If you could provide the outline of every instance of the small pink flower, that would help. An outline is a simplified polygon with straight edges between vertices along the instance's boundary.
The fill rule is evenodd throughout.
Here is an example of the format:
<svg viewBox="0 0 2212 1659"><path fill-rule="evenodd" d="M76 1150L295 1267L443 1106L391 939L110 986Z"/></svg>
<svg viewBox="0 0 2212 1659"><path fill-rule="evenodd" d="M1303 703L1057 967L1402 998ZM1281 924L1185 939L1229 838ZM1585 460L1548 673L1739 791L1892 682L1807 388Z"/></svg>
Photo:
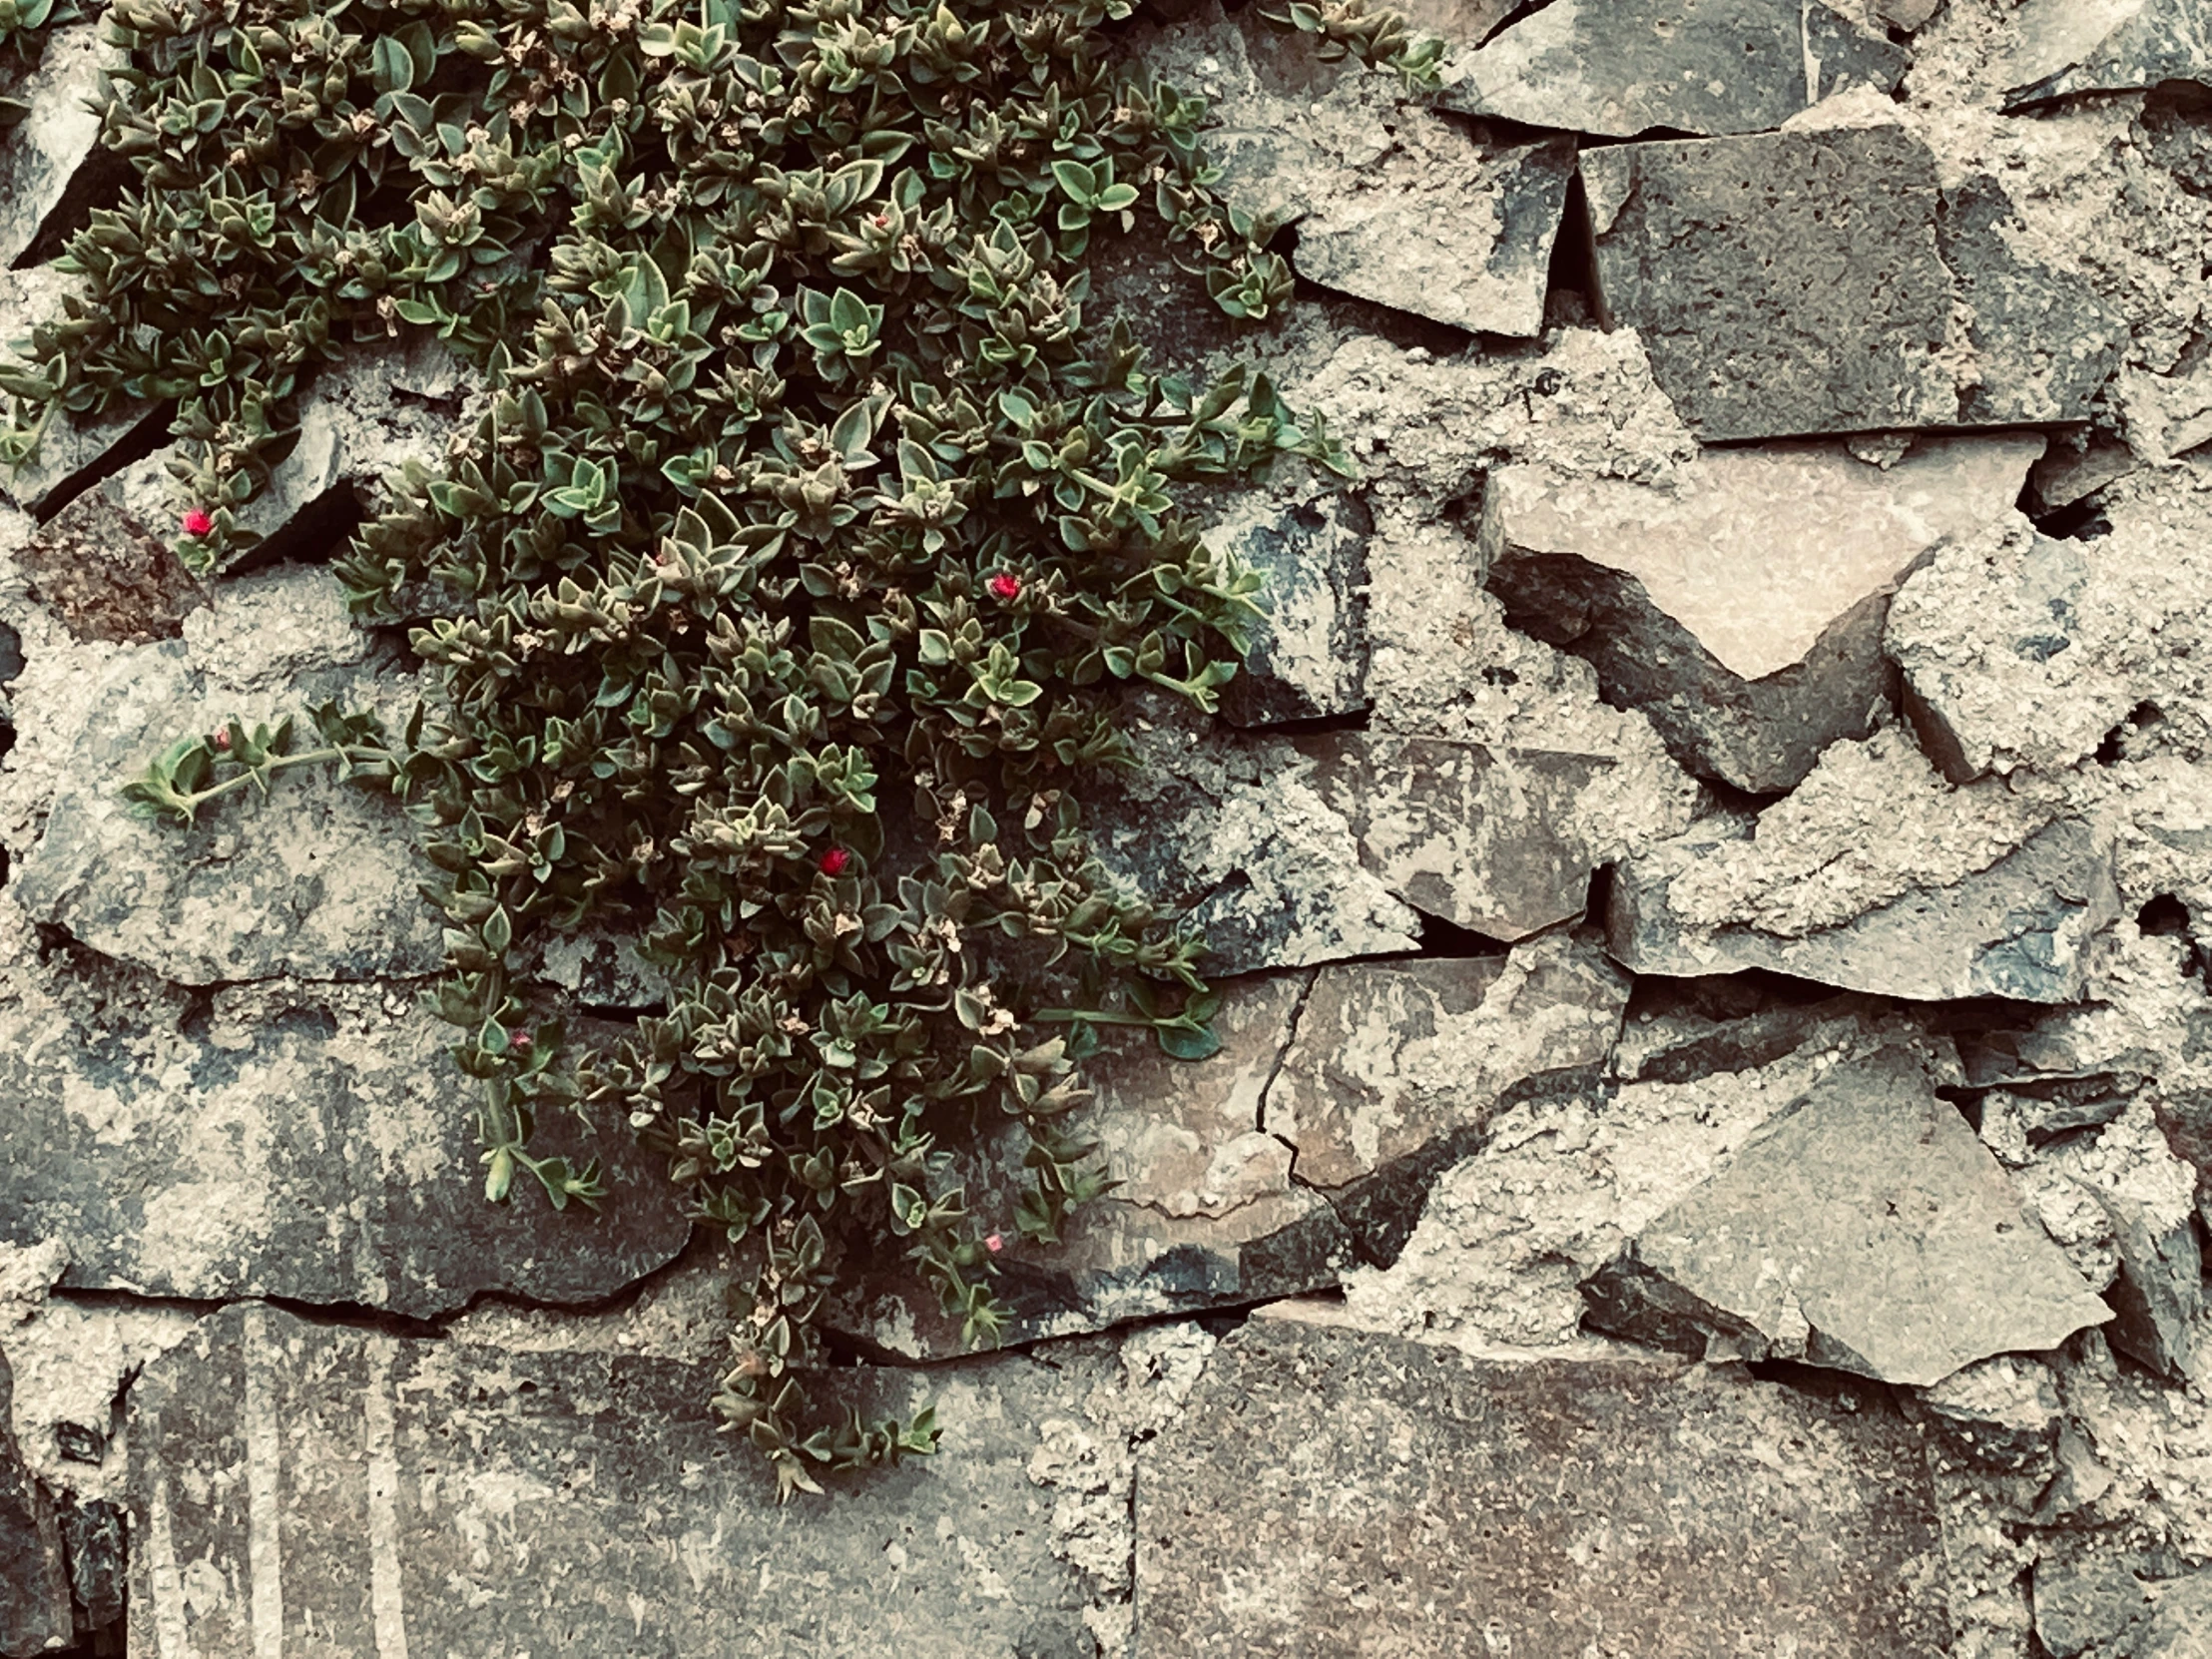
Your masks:
<svg viewBox="0 0 2212 1659"><path fill-rule="evenodd" d="M188 510L183 516L182 527L185 534L196 539L206 537L214 529L214 519L205 509L196 507Z"/></svg>
<svg viewBox="0 0 2212 1659"><path fill-rule="evenodd" d="M213 748L220 752L228 752L231 746L231 739L227 728L219 728L213 733L210 741Z"/></svg>
<svg viewBox="0 0 2212 1659"><path fill-rule="evenodd" d="M983 1240L984 1249L994 1256L1001 1253L1004 1248L1004 1241L1001 1234L993 1233Z"/></svg>
<svg viewBox="0 0 2212 1659"><path fill-rule="evenodd" d="M840 847L831 847L823 853L819 861L819 866L823 873L834 877L842 873L849 863L851 855L847 849Z"/></svg>
<svg viewBox="0 0 2212 1659"><path fill-rule="evenodd" d="M1002 572L989 578L986 584L988 592L999 601L1009 603L1018 598L1022 590L1022 582L1012 574Z"/></svg>
<svg viewBox="0 0 2212 1659"><path fill-rule="evenodd" d="M509 1033L509 1045L511 1050L519 1054L528 1055L534 1047L534 1039L530 1031L523 1029L517 1029Z"/></svg>

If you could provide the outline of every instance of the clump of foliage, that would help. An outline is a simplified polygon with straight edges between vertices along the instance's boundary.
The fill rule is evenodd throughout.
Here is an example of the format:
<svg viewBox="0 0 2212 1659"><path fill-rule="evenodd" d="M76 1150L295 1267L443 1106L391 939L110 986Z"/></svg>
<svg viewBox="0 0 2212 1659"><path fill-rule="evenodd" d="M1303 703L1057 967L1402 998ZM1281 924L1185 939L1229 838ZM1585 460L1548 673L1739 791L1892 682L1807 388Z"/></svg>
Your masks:
<svg viewBox="0 0 2212 1659"><path fill-rule="evenodd" d="M1042 1246L1104 1182L1068 1120L1093 1022L1154 1023L1180 1052L1206 1051L1199 943L1111 881L1085 849L1071 786L1125 756L1112 690L1148 681L1210 708L1241 654L1258 579L1211 554L1173 508L1176 482L1247 474L1287 450L1338 463L1320 420L1295 421L1264 377L1232 373L1206 389L1148 370L1127 329L1087 327L1086 251L1147 217L1231 317L1267 318L1293 285L1260 225L1216 202L1198 144L1203 107L1103 49L1133 0L115 0L130 67L114 74L104 136L137 170L137 188L69 244L89 292L33 337L34 368L8 375L21 448L53 410L95 411L120 398L177 399L192 557L218 566L251 543L236 517L283 454L307 379L338 353L427 329L483 368L489 406L447 455L409 464L390 508L360 530L337 569L364 622L407 625L442 694L400 731L327 707L308 750L283 726L182 738L127 792L147 812L186 823L216 798L312 761L399 796L426 827L450 968L433 995L478 1096L488 1196L532 1185L557 1207L604 1197L598 1169L532 1151L532 1120L549 1111L620 1111L754 1271L717 1409L776 1462L784 1488L934 1444L930 1421L817 1421L792 1373L815 1355L814 1318L854 1253L903 1247L975 1342L1000 1328L988 1281L1006 1240L977 1233L946 1146L1011 1117L1029 1138L1018 1234ZM668 1012L594 1053L538 1014L522 971L546 935L591 924L636 929L672 986ZM1418 78L1434 57L1391 18L1346 3L1292 6L1283 22Z"/></svg>

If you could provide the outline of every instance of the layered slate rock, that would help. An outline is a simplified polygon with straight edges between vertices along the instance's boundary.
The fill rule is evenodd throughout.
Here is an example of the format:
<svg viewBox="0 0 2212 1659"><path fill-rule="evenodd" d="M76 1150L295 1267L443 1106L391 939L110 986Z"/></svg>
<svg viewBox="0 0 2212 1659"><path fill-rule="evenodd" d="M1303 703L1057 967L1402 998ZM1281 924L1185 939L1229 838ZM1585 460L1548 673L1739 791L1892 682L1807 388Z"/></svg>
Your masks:
<svg viewBox="0 0 2212 1659"><path fill-rule="evenodd" d="M1232 495L1204 534L1206 545L1266 575L1266 587L1256 599L1265 614L1253 625L1251 645L1236 677L1222 693L1222 714L1235 725L1252 727L1353 714L1366 709L1368 546L1373 520L1357 499L1338 488L1324 486L1295 490L1245 490Z"/></svg>
<svg viewBox="0 0 2212 1659"><path fill-rule="evenodd" d="M1439 102L1446 110L1624 139L1655 128L1699 135L1744 134L1776 128L1814 102L1854 87L1892 91L1909 61L1904 50L1824 4L1803 5L1799 0L1707 0L1688 6L1673 0L1554 0L1448 65Z"/></svg>
<svg viewBox="0 0 2212 1659"><path fill-rule="evenodd" d="M1994 176L1976 172L1941 187L1933 153L1906 127L1886 125L1615 146L1586 153L1580 164L1594 227L1596 272L1604 313L1641 334L1659 383L1704 441L1883 429L2085 419L2126 338L2123 321L2068 272L2026 260L2008 234L2013 207Z"/></svg>
<svg viewBox="0 0 2212 1659"><path fill-rule="evenodd" d="M2174 81L2212 84L2212 12L2199 0L2028 0L2011 24L2012 53L2002 66L2009 104L2015 108L2085 93L2139 90Z"/></svg>
<svg viewBox="0 0 2212 1659"><path fill-rule="evenodd" d="M308 1326L272 1310L241 1307L211 1318L191 1342L151 1369L132 1390L132 1651L245 1659L291 1648L363 1655L558 1652L592 1631L626 1651L708 1659L735 1652L1072 1653L1088 1646L1083 1579L1050 1552L1050 1501L1026 1473L1045 1418L1073 1417L1102 1369L1069 1355L1050 1368L1012 1357L933 1374L844 1372L826 1385L868 1411L908 1413L933 1398L946 1426L940 1453L845 1485L805 1512L779 1509L767 1464L704 1410L716 1368L610 1354L519 1353Z"/></svg>
<svg viewBox="0 0 2212 1659"><path fill-rule="evenodd" d="M0 1354L0 1657L24 1659L70 1645L73 1629L71 1593L60 1530L55 1513L23 1462L11 1423L12 1379L5 1356Z"/></svg>
<svg viewBox="0 0 2212 1659"><path fill-rule="evenodd" d="M2056 802L1993 784L1950 791L1895 728L1862 745L1836 745L1797 793L1754 820L1717 818L1618 866L1606 915L1608 948L1631 971L1686 976L1766 968L1840 988L1925 1000L1988 995L2060 1004L2083 994L2088 944L2119 912L2108 831L2078 819L2059 817Z"/></svg>
<svg viewBox="0 0 2212 1659"><path fill-rule="evenodd" d="M1888 471L1855 458L1842 443L1795 443L1708 452L1663 486L1509 465L1486 479L1480 537L1490 585L1516 628L1591 661L1607 702L1647 713L1675 758L1691 771L1760 794L1794 788L1833 742L1869 736L1897 681L1881 646L1891 592L1918 560L1938 540L1968 535L2008 512L2044 440L2031 436L1924 438Z"/></svg>
<svg viewBox="0 0 2212 1659"><path fill-rule="evenodd" d="M1926 1056L1900 1044L1836 1065L1802 1096L1787 1103L1715 1173L1639 1229L1627 1250L1584 1287L1598 1328L1702 1352L1713 1339L1903 1383L1926 1385L1997 1352L2051 1350L2074 1332L2111 1317L2054 1246L2022 1226L2018 1194L1954 1106L1937 1096Z"/></svg>
<svg viewBox="0 0 2212 1659"><path fill-rule="evenodd" d="M1436 1175L1475 1149L1497 1115L1525 1101L1584 1093L1595 1086L1628 1002L1628 980L1588 942L1553 934L1517 947L1510 955L1383 964L1336 964L1319 969L1264 1102L1267 1131L1295 1150L1295 1179L1324 1193L1349 1226L1362 1258L1385 1266L1397 1257Z"/></svg>
<svg viewBox="0 0 2212 1659"><path fill-rule="evenodd" d="M416 832L398 804L314 767L286 773L265 801L247 792L209 809L189 830L150 823L135 815L116 788L178 737L212 731L233 714L253 723L296 716L326 698L348 708L391 708L413 688L366 665L368 638L351 628L334 581L321 571L283 571L231 586L221 611L187 638L116 656L86 687L43 835L12 881L9 890L31 915L97 949L185 984L208 985L288 975L314 979L360 980L433 973L443 960L438 915L419 895L422 868ZM313 742L309 726L295 747Z"/></svg>
<svg viewBox="0 0 2212 1659"><path fill-rule="evenodd" d="M48 233L87 207L106 170L98 144L101 128L99 85L104 71L124 64L125 52L103 40L103 23L96 19L61 26L45 36L35 69L4 91L27 108L27 114L0 136L0 267L15 267Z"/></svg>
<svg viewBox="0 0 2212 1659"><path fill-rule="evenodd" d="M544 1113L531 1146L536 1155L599 1160L608 1192L604 1215L553 1212L521 1178L508 1205L483 1200L474 1089L446 1057L450 1031L416 1003L413 987L272 984L224 988L199 998L85 958L64 959L52 983L0 1005L0 1243L61 1242L69 1259L63 1287L195 1299L264 1295L434 1318L491 1289L562 1303L607 1297L675 1256L691 1231L657 1162L639 1152L626 1125L587 1126L568 1113Z"/></svg>
<svg viewBox="0 0 2212 1659"><path fill-rule="evenodd" d="M1148 1450L1137 1487L1138 1652L1146 1658L1314 1651L1318 1633L1358 1620L1358 1651L1384 1659L1450 1652L1555 1655L1629 1651L1652 1659L1701 1659L1720 1652L1794 1652L1804 1659L1926 1658L1947 1642L1937 1531L1918 1437L1893 1408L1649 1361L1493 1363L1391 1338L1261 1318L1221 1345L1178 1421Z"/></svg>

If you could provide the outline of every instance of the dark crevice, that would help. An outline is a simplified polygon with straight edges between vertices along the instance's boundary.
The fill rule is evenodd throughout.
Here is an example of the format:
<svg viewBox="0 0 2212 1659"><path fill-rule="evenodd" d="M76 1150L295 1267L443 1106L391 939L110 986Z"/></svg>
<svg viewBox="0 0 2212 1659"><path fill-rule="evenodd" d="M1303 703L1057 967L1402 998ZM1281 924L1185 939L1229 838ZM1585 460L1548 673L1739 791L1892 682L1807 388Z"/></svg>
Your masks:
<svg viewBox="0 0 2212 1659"><path fill-rule="evenodd" d="M2038 513L2031 511L2031 489L2023 489L2020 509L2043 535L2056 539L2095 540L2110 534L2112 525L2102 506L2097 492L2057 508Z"/></svg>
<svg viewBox="0 0 2212 1659"><path fill-rule="evenodd" d="M1507 942L1459 925L1443 918L1423 913L1420 917L1418 958L1457 959L1506 955L1511 947Z"/></svg>
<svg viewBox="0 0 2212 1659"><path fill-rule="evenodd" d="M1594 226L1580 170L1569 176L1560 223L1553 244L1547 275L1544 312L1547 326L1607 322L1600 292L1595 255Z"/></svg>
<svg viewBox="0 0 2212 1659"><path fill-rule="evenodd" d="M38 523L48 523L76 498L128 467L158 451L169 442L176 405L172 399L158 404L95 460L77 472L67 475L47 496L34 515Z"/></svg>
<svg viewBox="0 0 2212 1659"><path fill-rule="evenodd" d="M1785 1359L1768 1359L1748 1362L1744 1369L1748 1375L1761 1381L1777 1383L1825 1400L1845 1402L1856 1408L1897 1409L1897 1396L1890 1383L1826 1366L1817 1366Z"/></svg>
<svg viewBox="0 0 2212 1659"><path fill-rule="evenodd" d="M1256 1108L1255 1130L1269 1134L1267 1123L1269 1098L1298 1040L1304 1014L1319 977L1319 969L1304 969L1306 977L1286 1023L1284 1041L1274 1058L1271 1069L1259 1092ZM1285 1141L1293 1153L1293 1175L1295 1179L1297 1149L1295 1144Z"/></svg>
<svg viewBox="0 0 2212 1659"><path fill-rule="evenodd" d="M89 226L94 208L113 206L132 179L129 162L120 154L103 147L93 152L77 168L54 208L49 212L32 241L13 263L13 269L26 270L45 265L62 256L70 239Z"/></svg>
<svg viewBox="0 0 2212 1659"><path fill-rule="evenodd" d="M222 570L223 577L234 578L262 571L286 562L313 565L323 565L343 551L362 519L361 507L349 482L341 480L298 512L287 524Z"/></svg>
<svg viewBox="0 0 2212 1659"><path fill-rule="evenodd" d="M1748 791L1718 780L1700 777L1699 783L1713 805L1723 811L1756 816L1786 798L1790 792L1785 791L1766 793Z"/></svg>
<svg viewBox="0 0 2212 1659"><path fill-rule="evenodd" d="M1270 722L1233 729L1261 736L1289 738L1338 733L1364 733L1370 729L1371 711L1361 710L1350 713Z"/></svg>
<svg viewBox="0 0 2212 1659"><path fill-rule="evenodd" d="M2097 764L2108 767L2128 758L2130 740L2144 735L2164 721L2163 711L2154 703L2146 701L2137 705L2120 724L2107 733L2094 753Z"/></svg>
<svg viewBox="0 0 2212 1659"><path fill-rule="evenodd" d="M1555 0L1521 0L1506 16L1483 36L1477 45L1486 45L1506 31L1549 7Z"/></svg>

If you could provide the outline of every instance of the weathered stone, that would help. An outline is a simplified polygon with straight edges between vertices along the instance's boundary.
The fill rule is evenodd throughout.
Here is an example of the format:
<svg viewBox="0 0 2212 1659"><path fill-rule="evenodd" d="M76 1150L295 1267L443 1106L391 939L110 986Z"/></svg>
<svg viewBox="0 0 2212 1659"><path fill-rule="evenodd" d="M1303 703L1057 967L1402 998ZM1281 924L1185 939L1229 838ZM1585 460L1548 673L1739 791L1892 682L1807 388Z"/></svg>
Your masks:
<svg viewBox="0 0 2212 1659"><path fill-rule="evenodd" d="M1513 941L1584 913L1596 856L1581 802L1598 791L1614 763L1610 757L1514 751L1383 733L1326 733L1298 740L1322 797L1349 823L1363 862L1389 892L1419 911L1500 940Z"/></svg>
<svg viewBox="0 0 2212 1659"><path fill-rule="evenodd" d="M768 1465L705 1410L718 1368L592 1353L520 1354L311 1326L260 1307L226 1310L141 1380L132 1392L133 1539L130 1606L132 1652L244 1659L289 1646L345 1654L557 1652L581 1642L682 1659L756 1653L1069 1654L1089 1650L1082 1577L1051 1554L1051 1500L1026 1473L1045 1419L1073 1415L1103 1367L1072 1355L1049 1367L1011 1356L933 1374L836 1372L828 1385L867 1410L906 1413L933 1397L946 1428L939 1455L875 1473L804 1508L778 1509Z"/></svg>
<svg viewBox="0 0 2212 1659"><path fill-rule="evenodd" d="M116 786L178 737L212 730L234 713L249 722L298 716L319 701L391 710L412 688L365 667L369 639L348 624L335 582L325 571L280 571L226 587L221 612L187 638L115 657L83 692L77 727L42 836L11 882L10 891L31 915L108 954L142 965L181 983L203 985L276 977L361 980L432 973L443 961L439 917L419 894L423 868L414 828L396 803L315 767L284 774L266 800L245 793L210 807L189 830L145 822L123 801ZM311 726L295 741L303 749L314 741Z"/></svg>
<svg viewBox="0 0 2212 1659"><path fill-rule="evenodd" d="M1490 583L1515 627L1591 661L1607 701L1646 712L1678 761L1694 772L1761 794L1794 788L1833 742L1869 736L1897 679L1881 648L1890 592L1933 544L1974 531L2009 511L2044 440L2033 436L1925 438L1889 470L1857 461L1840 442L1710 451L1662 487L1618 479L1566 478L1540 468L1502 467L1486 480L1480 540Z"/></svg>
<svg viewBox="0 0 2212 1659"><path fill-rule="evenodd" d="M2033 1586L2036 1637L2052 1659L2152 1658L2160 1650L2145 1644L2146 1628L2169 1596L2175 1596L2177 1611L2192 1601L2191 1584L2199 1580L2212 1587L2212 1574L2202 1574L2162 1583L2152 1576L2158 1564L2120 1553L2100 1539L2061 1539L2034 1565ZM2170 1649L2171 1659L2183 1659L2189 1649Z"/></svg>
<svg viewBox="0 0 2212 1659"><path fill-rule="evenodd" d="M87 207L102 181L106 159L99 150L101 74L126 62L124 50L105 41L103 23L97 18L62 26L46 35L36 68L6 91L29 109L27 116L0 135L0 267L13 267L51 231ZM60 253L59 247L43 250L43 258Z"/></svg>
<svg viewBox="0 0 2212 1659"><path fill-rule="evenodd" d="M1909 33L1919 30L1935 15L1943 0L1876 0L1876 10L1881 19L1892 27Z"/></svg>
<svg viewBox="0 0 2212 1659"><path fill-rule="evenodd" d="M70 1590L60 1532L53 1510L22 1462L10 1422L11 1376L5 1357L0 1355L0 1657L20 1659L69 1645L73 1627Z"/></svg>
<svg viewBox="0 0 2212 1659"><path fill-rule="evenodd" d="M157 408L144 400L118 398L104 414L77 416L61 410L54 413L39 436L36 451L11 472L0 468L0 487L25 510L40 513L76 487L76 482L153 417ZM21 270L0 270L0 346L26 342L35 324L70 314L69 306L82 304L83 279L47 265Z"/></svg>
<svg viewBox="0 0 2212 1659"><path fill-rule="evenodd" d="M1402 0L1391 9L1404 17L1413 32L1441 38L1448 43L1477 44L1514 12L1519 0Z"/></svg>
<svg viewBox="0 0 2212 1659"><path fill-rule="evenodd" d="M1621 1334L1666 1342L1702 1341L1708 1330L1734 1344L1751 1335L1777 1353L1893 1382L1925 1385L1998 1352L2046 1350L2110 1315L2051 1245L2022 1228L2017 1198L2002 1171L1950 1104L1936 1096L1924 1058L1902 1047L1839 1065L1744 1144L1724 1167L1639 1230L1629 1250L1587 1286L1595 1325Z"/></svg>
<svg viewBox="0 0 2212 1659"><path fill-rule="evenodd" d="M1878 429L2084 419L2127 338L2124 320L2071 271L2033 258L2013 231L2016 208L1995 175L1971 169L1940 187L1934 155L1904 125L1830 127L1749 137L1621 145L1590 152L1580 162L1596 235L1595 260L1604 314L1639 331L1659 383L1704 441Z"/></svg>
<svg viewBox="0 0 2212 1659"><path fill-rule="evenodd" d="M2162 465L2212 440L2212 359L2200 357L2177 364L2163 373L2130 365L2113 380L2112 397L2125 432L2126 450L2139 464Z"/></svg>
<svg viewBox="0 0 2212 1659"><path fill-rule="evenodd" d="M208 604L207 589L188 572L169 540L128 508L120 479L110 479L75 497L22 548L16 559L30 583L31 596L48 606L77 640L140 644L178 637L185 615Z"/></svg>
<svg viewBox="0 0 2212 1659"><path fill-rule="evenodd" d="M2014 108L2084 93L2149 89L2174 80L2212 85L2212 18L2200 0L2028 0L2012 22L2013 52L2003 69L2008 103Z"/></svg>
<svg viewBox="0 0 2212 1659"><path fill-rule="evenodd" d="M1776 986L1753 974L1682 980L1655 978L1638 987L1634 1007L1609 1062L1609 1075L1623 1083L1692 1083L1721 1072L1754 1071L1804 1046L1824 1025L1877 1011L1874 1001L1850 993L1807 1000L1794 985Z"/></svg>
<svg viewBox="0 0 2212 1659"><path fill-rule="evenodd" d="M2212 1570L2201 1569L2182 1578L2159 1585L2148 1625L2134 1647L2134 1659L2212 1659Z"/></svg>
<svg viewBox="0 0 2212 1659"><path fill-rule="evenodd" d="M1646 1659L1792 1651L1804 1659L1935 1655L1947 1640L1936 1525L1919 1441L1893 1409L1650 1361L1487 1363L1400 1340L1261 1318L1222 1344L1183 1412L1147 1452L1137 1490L1139 1653L1146 1657L1356 1651L1382 1659L1449 1653L1555 1655L1632 1652Z"/></svg>
<svg viewBox="0 0 2212 1659"><path fill-rule="evenodd" d="M589 926L578 933L548 935L542 940L535 977L569 992L585 1007L608 1010L639 1011L665 1009L672 996L672 985L664 969L646 959L640 948L641 936L634 932L616 932L603 927Z"/></svg>
<svg viewBox="0 0 2212 1659"><path fill-rule="evenodd" d="M93 1630L104 1630L120 1623L125 1616L128 1590L128 1553L125 1509L102 1499L63 1508L59 1518L69 1571L70 1588L86 1622Z"/></svg>
<svg viewBox="0 0 2212 1659"><path fill-rule="evenodd" d="M1763 967L1840 988L1925 1000L1993 995L2060 1004L2083 994L2088 944L2118 913L2108 832L2078 819L2060 818L2048 794L1987 783L1952 792L1894 728L1861 745L1837 745L1797 793L1752 821L1716 819L1617 866L1607 913L1608 948L1631 971L1687 976Z"/></svg>
<svg viewBox="0 0 2212 1659"><path fill-rule="evenodd" d="M690 1232L672 1189L623 1124L587 1127L566 1111L541 1116L533 1151L599 1161L609 1193L604 1214L553 1212L523 1176L506 1206L483 1200L473 1094L447 1060L448 1029L415 1003L414 989L274 983L227 988L199 998L81 957L58 962L43 989L21 984L0 1019L0 1242L62 1241L69 1257L64 1286L206 1300L262 1295L435 1317L490 1289L565 1303L607 1297L675 1256Z"/></svg>
<svg viewBox="0 0 2212 1659"><path fill-rule="evenodd" d="M1363 1259L1385 1266L1397 1257L1436 1175L1475 1150L1496 1115L1524 1100L1582 1092L1594 1086L1627 1004L1627 980L1589 944L1555 934L1517 946L1509 956L1430 960L1394 965L1339 964L1319 969L1264 1102L1266 1130L1296 1150L1295 1178L1329 1196Z"/></svg>
<svg viewBox="0 0 2212 1659"><path fill-rule="evenodd" d="M1238 491L1204 534L1207 545L1265 574L1268 584L1257 600L1266 615L1253 626L1252 645L1237 676L1222 693L1222 714L1235 725L1252 727L1357 713L1367 708L1367 539L1374 526L1363 505L1340 488L1310 486L1302 489Z"/></svg>
<svg viewBox="0 0 2212 1659"><path fill-rule="evenodd" d="M2030 484L2038 513L2049 513L2078 503L2137 470L2140 464L2129 445L2110 435L2093 431L2056 436L2030 475Z"/></svg>
<svg viewBox="0 0 2212 1659"><path fill-rule="evenodd" d="M1688 6L1676 0L1554 0L1448 65L1439 102L1446 109L1538 126L1625 138L1656 128L1698 135L1745 134L1775 128L1813 103L1854 86L1889 92L1909 62L1906 53L1883 36L1870 33L1827 5L1788 0L1711 0Z"/></svg>
<svg viewBox="0 0 2212 1659"><path fill-rule="evenodd" d="M2062 1406L2048 1368L2035 1360L2004 1354L1970 1365L1921 1391L1918 1399L1939 1432L1978 1465L2001 1470L2038 1470L2049 1466L2062 1420Z"/></svg>
<svg viewBox="0 0 2212 1659"><path fill-rule="evenodd" d="M2198 527L2123 510L2112 534L2085 541L2050 539L2017 519L1942 549L1905 584L1893 605L1885 644L1905 675L1907 710L1932 757L1953 781L2023 767L2054 772L2091 755L2137 705L2202 687L2199 657L2212 642L2212 563Z"/></svg>

